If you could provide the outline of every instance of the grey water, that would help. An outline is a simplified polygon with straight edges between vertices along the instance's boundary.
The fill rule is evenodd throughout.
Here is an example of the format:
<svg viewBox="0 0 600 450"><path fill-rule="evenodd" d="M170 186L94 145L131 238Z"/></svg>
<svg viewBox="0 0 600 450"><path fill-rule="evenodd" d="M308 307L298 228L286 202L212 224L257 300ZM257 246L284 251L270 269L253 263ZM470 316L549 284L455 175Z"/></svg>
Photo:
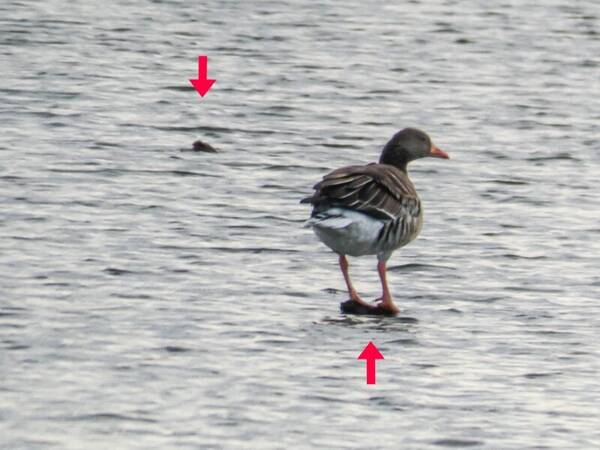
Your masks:
<svg viewBox="0 0 600 450"><path fill-rule="evenodd" d="M600 4L596 1L348 1L344 2L123 0L119 2L3 0L0 7L0 449L459 449L600 449L600 58ZM453 159L417 161L410 172L426 209L421 237L390 259L389 283L402 314L396 318L343 315L338 305L347 299L335 256L302 226L310 211L298 202L331 168L374 161L391 134L408 125L423 128ZM359 290L369 300L381 295L374 257L352 258L350 271ZM365 362L355 359L371 339L386 358L377 363L377 385L365 385ZM191 88L199 55L208 55L209 76L218 81L203 99ZM197 138L218 149L219 153L185 151Z"/></svg>

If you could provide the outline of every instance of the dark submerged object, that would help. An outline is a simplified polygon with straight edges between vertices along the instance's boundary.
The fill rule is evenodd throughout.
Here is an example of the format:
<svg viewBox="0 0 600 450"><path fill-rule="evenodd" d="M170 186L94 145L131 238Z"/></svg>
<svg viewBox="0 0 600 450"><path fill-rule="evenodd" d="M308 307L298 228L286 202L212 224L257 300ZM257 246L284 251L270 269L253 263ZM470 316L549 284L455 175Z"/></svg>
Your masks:
<svg viewBox="0 0 600 450"><path fill-rule="evenodd" d="M368 307L351 299L340 303L340 309L342 313L350 314L363 315L368 315L385 316L392 317L396 315L396 313L392 311L377 306Z"/></svg>
<svg viewBox="0 0 600 450"><path fill-rule="evenodd" d="M182 151L193 151L197 152L214 153L219 153L219 151L215 148L209 144L201 140L196 140L192 145L192 149L182 149Z"/></svg>

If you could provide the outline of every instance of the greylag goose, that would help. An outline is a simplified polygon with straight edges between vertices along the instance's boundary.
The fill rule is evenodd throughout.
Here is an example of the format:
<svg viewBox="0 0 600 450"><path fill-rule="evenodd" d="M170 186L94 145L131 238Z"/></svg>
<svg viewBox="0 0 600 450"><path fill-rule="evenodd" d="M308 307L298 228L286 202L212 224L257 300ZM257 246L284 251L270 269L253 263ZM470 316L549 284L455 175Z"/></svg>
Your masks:
<svg viewBox="0 0 600 450"><path fill-rule="evenodd" d="M311 217L306 223L323 243L339 255L339 264L351 300L359 310L377 314L395 315L400 311L393 301L386 279L386 263L393 251L408 244L419 235L423 221L423 210L416 190L408 175L407 166L410 162L423 157L449 158L448 154L436 147L425 132L412 128L405 128L394 135L384 147L378 163L342 167L326 175L314 187L315 193L311 196L303 199L300 203L310 203L313 207ZM377 268L382 288L382 295L376 304L369 304L361 298L352 284L348 270L349 264L346 256L377 255L378 261Z"/></svg>

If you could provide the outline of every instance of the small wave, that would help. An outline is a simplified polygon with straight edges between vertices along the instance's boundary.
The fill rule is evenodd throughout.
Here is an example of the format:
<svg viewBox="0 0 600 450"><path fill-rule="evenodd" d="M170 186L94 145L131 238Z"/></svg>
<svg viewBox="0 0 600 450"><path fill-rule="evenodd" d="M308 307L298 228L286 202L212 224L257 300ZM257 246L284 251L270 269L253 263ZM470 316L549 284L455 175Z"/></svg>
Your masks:
<svg viewBox="0 0 600 450"><path fill-rule="evenodd" d="M516 254L508 253L501 255L501 256L506 258L515 260L518 259L526 259L533 260L546 259L547 257L542 255L534 256L525 256Z"/></svg>
<svg viewBox="0 0 600 450"><path fill-rule="evenodd" d="M526 181L522 180L506 179L494 179L488 181L491 183L506 185L529 185L530 183Z"/></svg>
<svg viewBox="0 0 600 450"><path fill-rule="evenodd" d="M479 445L483 445L483 441L470 440L460 439L455 439L447 438L445 439L441 439L433 442L434 445L448 447L459 448L475 446Z"/></svg>
<svg viewBox="0 0 600 450"><path fill-rule="evenodd" d="M191 349L183 347L177 346L166 346L162 349L166 351L166 352L173 353L182 353L191 351Z"/></svg>
<svg viewBox="0 0 600 450"><path fill-rule="evenodd" d="M549 377L562 374L562 372L534 372L530 373L527 373L522 376L529 379L535 379L540 378Z"/></svg>
<svg viewBox="0 0 600 450"><path fill-rule="evenodd" d="M560 152L562 153L552 154L554 155L536 156L530 157L525 160L534 162L547 161L564 160L577 161L581 160L565 152Z"/></svg>
<svg viewBox="0 0 600 450"><path fill-rule="evenodd" d="M150 418L129 416L127 415L115 413L96 413L94 414L84 414L73 416L53 417L54 420L75 421L87 421L91 422L104 421L128 421L150 423L157 423L158 421Z"/></svg>
<svg viewBox="0 0 600 450"><path fill-rule="evenodd" d="M108 267L102 271L110 275L116 276L120 276L134 274L135 272L129 270L116 268L112 267Z"/></svg>
<svg viewBox="0 0 600 450"><path fill-rule="evenodd" d="M208 249L220 252L227 253L251 253L255 254L268 253L285 253L283 254L292 253L299 253L301 250L291 249L272 248L260 247L224 247L205 247Z"/></svg>
<svg viewBox="0 0 600 450"><path fill-rule="evenodd" d="M407 272L424 271L428 271L432 269L436 269L455 270L454 268L446 266L442 266L426 264L413 263L406 264L388 267L387 271Z"/></svg>

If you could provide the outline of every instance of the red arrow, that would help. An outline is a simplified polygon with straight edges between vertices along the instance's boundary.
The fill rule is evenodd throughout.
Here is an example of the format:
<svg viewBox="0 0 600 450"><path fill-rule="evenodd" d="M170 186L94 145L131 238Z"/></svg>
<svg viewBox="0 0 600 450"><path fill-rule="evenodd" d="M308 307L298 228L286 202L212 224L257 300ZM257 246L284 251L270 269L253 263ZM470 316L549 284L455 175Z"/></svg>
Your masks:
<svg viewBox="0 0 600 450"><path fill-rule="evenodd" d="M366 384L376 384L376 359L384 359L383 355L379 351L375 345L370 340L369 342L358 357L357 359L362 359L366 360Z"/></svg>
<svg viewBox="0 0 600 450"><path fill-rule="evenodd" d="M202 97L209 91L216 80L207 78L207 70L208 59L206 55L202 55L198 57L198 78L189 80L193 86Z"/></svg>

